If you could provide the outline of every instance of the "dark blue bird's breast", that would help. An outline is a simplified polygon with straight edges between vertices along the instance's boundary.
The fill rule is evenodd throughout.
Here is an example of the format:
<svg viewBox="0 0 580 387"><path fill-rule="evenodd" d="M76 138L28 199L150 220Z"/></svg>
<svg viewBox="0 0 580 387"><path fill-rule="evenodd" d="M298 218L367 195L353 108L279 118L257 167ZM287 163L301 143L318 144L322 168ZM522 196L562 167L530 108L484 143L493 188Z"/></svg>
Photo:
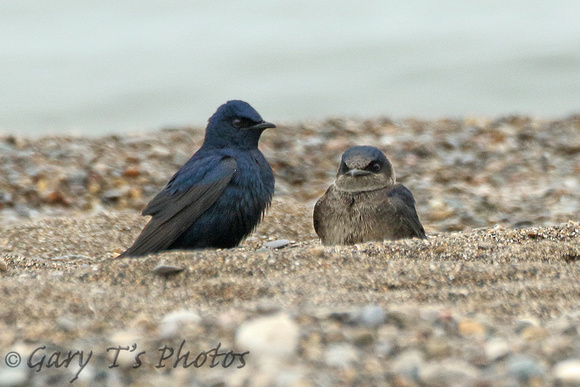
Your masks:
<svg viewBox="0 0 580 387"><path fill-rule="evenodd" d="M256 150L241 152L230 152L223 150L225 156L235 158L237 165L236 172L223 192L213 205L199 217L195 223L186 230L184 234L175 241L171 248L195 248L214 247L229 248L237 246L247 235L251 233L260 221L264 212L270 204L274 191L274 177L270 166L260 151Z"/></svg>

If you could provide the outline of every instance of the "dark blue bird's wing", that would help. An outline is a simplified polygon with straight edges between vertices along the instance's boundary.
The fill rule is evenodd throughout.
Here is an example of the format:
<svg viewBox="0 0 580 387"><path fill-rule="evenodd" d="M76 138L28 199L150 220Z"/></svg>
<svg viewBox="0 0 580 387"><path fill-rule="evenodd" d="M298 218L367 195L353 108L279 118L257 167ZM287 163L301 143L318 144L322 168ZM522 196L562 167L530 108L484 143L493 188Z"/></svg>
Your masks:
<svg viewBox="0 0 580 387"><path fill-rule="evenodd" d="M406 187L401 184L396 184L389 192L387 195L390 203L395 209L396 214L405 227L410 229L418 238L426 239L425 231L420 221L415 208L415 201L413 195Z"/></svg>
<svg viewBox="0 0 580 387"><path fill-rule="evenodd" d="M167 249L176 239L192 225L198 217L206 211L219 197L230 181L237 168L237 164L234 158L223 158L215 163L209 162L200 163L203 167L197 169L195 164L186 166L171 179L166 188L153 198L144 210L142 215L151 215L152 218L132 246L120 256L139 256ZM204 174L198 177L200 169ZM197 183L192 182L195 178L199 179ZM191 175L187 172L191 170Z"/></svg>

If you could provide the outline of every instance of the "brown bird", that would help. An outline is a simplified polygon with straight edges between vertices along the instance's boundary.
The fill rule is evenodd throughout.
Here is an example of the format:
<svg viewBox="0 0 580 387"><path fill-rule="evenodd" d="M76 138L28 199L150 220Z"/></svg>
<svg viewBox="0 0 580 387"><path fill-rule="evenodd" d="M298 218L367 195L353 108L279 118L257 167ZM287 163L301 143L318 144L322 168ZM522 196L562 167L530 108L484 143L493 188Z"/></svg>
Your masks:
<svg viewBox="0 0 580 387"><path fill-rule="evenodd" d="M344 152L335 182L317 202L314 209L313 218L315 231L324 245L347 245L369 241L392 240L417 237L426 240L426 235L415 208L415 201L411 192L404 186L395 182L395 174L391 163L379 149L369 146L354 146Z"/></svg>

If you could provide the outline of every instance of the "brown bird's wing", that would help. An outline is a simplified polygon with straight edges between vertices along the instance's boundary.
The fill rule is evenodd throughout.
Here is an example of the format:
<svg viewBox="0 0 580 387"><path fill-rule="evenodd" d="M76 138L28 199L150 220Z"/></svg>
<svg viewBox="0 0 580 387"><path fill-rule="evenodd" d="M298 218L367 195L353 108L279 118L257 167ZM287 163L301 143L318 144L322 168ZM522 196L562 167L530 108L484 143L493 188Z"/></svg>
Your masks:
<svg viewBox="0 0 580 387"><path fill-rule="evenodd" d="M415 201L411 192L404 186L400 184L396 184L387 194L389 202L393 206L398 217L402 223L402 227L409 229L417 238L426 239L425 231L420 221L415 208Z"/></svg>
<svg viewBox="0 0 580 387"><path fill-rule="evenodd" d="M316 233L320 239L324 242L326 239L326 230L324 224L326 223L323 218L325 214L329 213L328 205L329 197L333 189L334 185L331 185L327 190L325 194L316 202L313 213L313 225Z"/></svg>
<svg viewBox="0 0 580 387"><path fill-rule="evenodd" d="M196 219L208 209L219 197L230 181L237 168L237 164L234 158L226 158L219 161L219 178L207 183L197 184L182 190L174 191L167 188L154 197L144 210L142 215L152 215L152 219L145 227L132 246L118 257L139 256L167 249L174 241L194 223Z"/></svg>

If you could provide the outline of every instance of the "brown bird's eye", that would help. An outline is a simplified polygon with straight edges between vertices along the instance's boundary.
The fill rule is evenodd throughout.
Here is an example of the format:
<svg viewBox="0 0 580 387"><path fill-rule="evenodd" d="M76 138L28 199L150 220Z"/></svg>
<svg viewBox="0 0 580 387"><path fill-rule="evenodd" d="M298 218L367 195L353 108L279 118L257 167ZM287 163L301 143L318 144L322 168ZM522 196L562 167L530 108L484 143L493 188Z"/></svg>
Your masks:
<svg viewBox="0 0 580 387"><path fill-rule="evenodd" d="M243 122L242 121L241 119L237 118L233 120L232 123L234 127L239 128L241 127Z"/></svg>

